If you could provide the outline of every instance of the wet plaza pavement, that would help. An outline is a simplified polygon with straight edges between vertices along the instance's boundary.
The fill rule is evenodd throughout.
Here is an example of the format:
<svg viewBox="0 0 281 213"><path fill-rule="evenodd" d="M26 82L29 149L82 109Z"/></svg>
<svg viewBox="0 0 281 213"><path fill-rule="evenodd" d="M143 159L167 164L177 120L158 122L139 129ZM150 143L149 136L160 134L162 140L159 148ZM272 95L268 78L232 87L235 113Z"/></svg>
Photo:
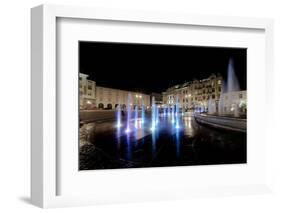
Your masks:
<svg viewBox="0 0 281 213"><path fill-rule="evenodd" d="M186 114L180 117L179 122L179 126L176 127L171 119L166 116L160 116L158 125L156 129L151 130L151 123L148 117L143 124L140 119L131 119L130 126L130 130L128 133L125 123L120 127L116 127L116 122L109 122L97 123L92 135L89 140L91 145L85 145L80 152L79 166L81 170L104 169L129 168L176 166L198 165L221 164L246 163L246 134L237 132L225 131L216 129L198 124L191 114Z"/></svg>

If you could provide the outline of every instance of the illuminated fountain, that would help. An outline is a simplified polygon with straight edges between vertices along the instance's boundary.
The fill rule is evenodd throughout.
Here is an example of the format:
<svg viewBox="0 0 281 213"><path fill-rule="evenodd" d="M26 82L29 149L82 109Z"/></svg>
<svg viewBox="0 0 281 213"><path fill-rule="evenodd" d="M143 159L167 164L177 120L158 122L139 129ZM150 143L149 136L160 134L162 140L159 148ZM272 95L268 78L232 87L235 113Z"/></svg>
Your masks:
<svg viewBox="0 0 281 213"><path fill-rule="evenodd" d="M175 122L174 114L176 113L174 113L175 107L176 106L172 105L171 110L171 118L172 116L171 121L173 125Z"/></svg>
<svg viewBox="0 0 281 213"><path fill-rule="evenodd" d="M154 102L154 99L152 102L152 106L151 111L152 109L151 116L151 131L154 131L156 128L156 115L157 111L156 106Z"/></svg>
<svg viewBox="0 0 281 213"><path fill-rule="evenodd" d="M167 109L167 115L169 118L170 114L170 106L168 106Z"/></svg>
<svg viewBox="0 0 281 213"><path fill-rule="evenodd" d="M218 108L218 114L221 115L224 113L224 101L223 97L224 89L222 88L221 94L219 99Z"/></svg>
<svg viewBox="0 0 281 213"><path fill-rule="evenodd" d="M232 59L229 60L227 76L226 88L226 92L238 91L240 90L240 86L236 76L235 73L234 68L234 64Z"/></svg>
<svg viewBox="0 0 281 213"><path fill-rule="evenodd" d="M121 121L121 109L120 104L118 104L116 114L117 122L116 127L119 128L122 126Z"/></svg>
<svg viewBox="0 0 281 213"><path fill-rule="evenodd" d="M178 96L177 98L175 108L175 128L178 129L180 128L179 123L180 116L179 113L179 109Z"/></svg>
<svg viewBox="0 0 281 213"><path fill-rule="evenodd" d="M163 110L163 116L166 117L166 107L164 105Z"/></svg>
<svg viewBox="0 0 281 213"><path fill-rule="evenodd" d="M135 128L138 128L138 106L135 106L134 111L134 124Z"/></svg>
<svg viewBox="0 0 281 213"><path fill-rule="evenodd" d="M231 94L231 92L238 91L240 90L240 86L237 78L235 74L234 65L234 63L232 59L230 59L229 62L227 72L227 79L224 87L221 94L219 102L219 115L221 115L227 113L224 109L224 101L223 94L228 93L226 94ZM233 113L235 117L239 117L239 103L232 103L231 110Z"/></svg>
<svg viewBox="0 0 281 213"><path fill-rule="evenodd" d="M159 110L160 106L156 106L156 126L159 122Z"/></svg>
<svg viewBox="0 0 281 213"><path fill-rule="evenodd" d="M145 122L145 108L143 104L142 103L141 114L141 123L144 124Z"/></svg>
<svg viewBox="0 0 281 213"><path fill-rule="evenodd" d="M195 118L197 122L206 125L213 126L211 127L227 130L246 133L247 131L247 119L240 117L239 107L240 101L237 95L238 95L237 91L240 91L240 87L235 73L233 60L230 58L228 65L226 82L223 82L219 101L218 106L218 116L211 115L212 113L217 111L216 108L216 102L209 101L208 107L208 113L209 115L195 114Z"/></svg>
<svg viewBox="0 0 281 213"><path fill-rule="evenodd" d="M211 100L211 97L208 101L208 114L214 114L216 111L216 106L215 102Z"/></svg>
<svg viewBox="0 0 281 213"><path fill-rule="evenodd" d="M131 94L128 95L127 106L127 124L125 132L128 133L130 133L131 129L130 128L131 112Z"/></svg>

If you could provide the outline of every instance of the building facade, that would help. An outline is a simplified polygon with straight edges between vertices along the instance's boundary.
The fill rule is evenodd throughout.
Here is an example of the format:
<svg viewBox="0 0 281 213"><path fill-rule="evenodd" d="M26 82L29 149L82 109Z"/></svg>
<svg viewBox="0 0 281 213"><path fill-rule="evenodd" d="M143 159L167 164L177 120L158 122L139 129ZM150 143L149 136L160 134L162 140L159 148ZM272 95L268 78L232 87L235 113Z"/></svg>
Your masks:
<svg viewBox="0 0 281 213"><path fill-rule="evenodd" d="M94 108L96 105L96 85L95 81L94 81L87 79L88 77L89 76L85 74L79 73L79 91L80 97L79 95L80 103L80 108L89 109Z"/></svg>
<svg viewBox="0 0 281 213"><path fill-rule="evenodd" d="M211 114L216 113L229 114L234 113L245 113L247 109L247 91L235 91L226 93L222 93L223 83L223 77L219 74L212 74L209 78L200 80L195 80L171 87L161 94L155 93L149 95L132 91L129 91L112 88L97 86L95 81L89 80L87 75L80 73L79 78L80 105L80 109L114 109L119 106L124 109L128 107L128 103L133 108L136 106L140 107L143 105L147 108L149 108L153 102L158 105L164 106L166 107L175 105L177 103L183 111L193 110L200 110L207 111Z"/></svg>
<svg viewBox="0 0 281 213"><path fill-rule="evenodd" d="M143 105L146 107L150 106L150 96L146 94L136 92L117 89L105 87L97 86L96 89L96 94L97 108L101 109L105 108L109 109L113 109L120 105L121 107L122 108L126 108L129 103L132 108L136 106L140 107Z"/></svg>
<svg viewBox="0 0 281 213"><path fill-rule="evenodd" d="M141 107L143 104L146 108L150 106L150 95L145 94L136 92L117 89L105 87L97 86L95 81L89 80L87 75L79 73L79 81L80 103L80 109L115 109L119 104L122 108L126 108L129 103L132 108L136 106Z"/></svg>
<svg viewBox="0 0 281 213"><path fill-rule="evenodd" d="M220 113L225 114L230 114L237 113L241 114L242 113L246 113L247 109L247 91L245 90L243 91L234 91L226 93L222 93L220 102L219 107L219 109Z"/></svg>
<svg viewBox="0 0 281 213"><path fill-rule="evenodd" d="M151 93L150 99L151 105L153 103L157 105L162 105L163 103L163 95L160 93Z"/></svg>
<svg viewBox="0 0 281 213"><path fill-rule="evenodd" d="M209 100L211 100L218 103L222 89L223 79L220 74L212 74L209 78L200 80L195 80L179 85L174 86L167 89L163 94L163 101L164 105L169 106L173 105L178 103L180 108L184 110L195 110L199 108L207 108Z"/></svg>

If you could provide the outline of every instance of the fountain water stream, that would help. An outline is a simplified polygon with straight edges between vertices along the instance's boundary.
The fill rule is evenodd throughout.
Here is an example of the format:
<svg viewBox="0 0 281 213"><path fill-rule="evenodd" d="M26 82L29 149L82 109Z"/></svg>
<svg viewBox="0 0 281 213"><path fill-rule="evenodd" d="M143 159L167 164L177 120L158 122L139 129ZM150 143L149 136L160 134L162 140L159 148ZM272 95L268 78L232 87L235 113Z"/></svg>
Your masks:
<svg viewBox="0 0 281 213"><path fill-rule="evenodd" d="M134 124L135 128L138 128L138 106L135 106L134 111Z"/></svg>
<svg viewBox="0 0 281 213"><path fill-rule="evenodd" d="M119 128L122 126L121 121L121 109L120 104L118 104L116 113L117 121L116 127Z"/></svg>
<svg viewBox="0 0 281 213"><path fill-rule="evenodd" d="M231 59L229 60L227 76L226 88L226 92L240 91L238 90L240 90L240 86L236 76L235 74L234 65L233 59Z"/></svg>
<svg viewBox="0 0 281 213"><path fill-rule="evenodd" d="M219 101L219 115L222 115L226 113L224 107L226 100L224 100L224 94L231 94L231 92L239 91L240 90L240 86L238 80L236 76L234 67L234 63L233 59L230 59L228 64L227 73L227 77L226 81L223 85L223 86ZM238 103L232 103L231 109L232 108L234 109L230 111L233 111L235 117L239 117L239 107Z"/></svg>
<svg viewBox="0 0 281 213"><path fill-rule="evenodd" d="M175 108L175 123L176 121L175 128L179 129L177 128L181 127L179 125L179 118L180 120L179 116L180 118L179 111L179 100L178 96L177 96Z"/></svg>
<svg viewBox="0 0 281 213"><path fill-rule="evenodd" d="M151 116L151 131L154 131L156 128L156 106L154 100L152 102L152 107L151 111L152 109Z"/></svg>
<svg viewBox="0 0 281 213"><path fill-rule="evenodd" d="M127 124L125 132L128 133L130 133L131 129L130 127L131 113L131 103L132 105L131 100L131 94L128 95L127 106Z"/></svg>
<svg viewBox="0 0 281 213"><path fill-rule="evenodd" d="M141 123L144 124L145 122L145 108L142 102L141 113Z"/></svg>

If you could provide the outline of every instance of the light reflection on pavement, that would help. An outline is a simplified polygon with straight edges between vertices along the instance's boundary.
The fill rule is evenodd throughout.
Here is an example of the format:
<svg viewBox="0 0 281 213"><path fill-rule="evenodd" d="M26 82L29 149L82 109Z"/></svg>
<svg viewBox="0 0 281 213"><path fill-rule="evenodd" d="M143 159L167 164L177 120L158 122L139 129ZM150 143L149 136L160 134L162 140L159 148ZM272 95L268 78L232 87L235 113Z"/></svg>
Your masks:
<svg viewBox="0 0 281 213"><path fill-rule="evenodd" d="M142 123L140 119L137 120L131 119L130 128L134 130L127 134L125 131L126 125L122 125L120 128L116 128L113 122L97 124L91 142L96 148L94 153L90 153L80 156L80 169L102 169L125 168L153 167L170 166L198 165L232 163L246 163L246 134L231 132L226 132L199 125L190 113L181 117L178 130L168 117L160 116L160 121L155 131L151 131L148 118L145 119L147 123Z"/></svg>

